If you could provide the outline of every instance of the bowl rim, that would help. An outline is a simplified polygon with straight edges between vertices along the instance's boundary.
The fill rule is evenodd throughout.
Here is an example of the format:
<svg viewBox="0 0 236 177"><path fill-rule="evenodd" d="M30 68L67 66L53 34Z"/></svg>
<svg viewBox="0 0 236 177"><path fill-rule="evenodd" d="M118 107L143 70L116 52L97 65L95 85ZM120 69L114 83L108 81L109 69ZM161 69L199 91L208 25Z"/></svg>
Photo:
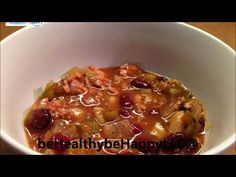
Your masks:
<svg viewBox="0 0 236 177"><path fill-rule="evenodd" d="M25 154L34 155L42 155L41 153L37 152L22 144L17 141L9 135L2 129L1 130L1 138L9 144L9 145ZM173 23L178 25L189 29L202 34L206 37L211 39L223 46L235 56L235 50L225 43L213 35L203 30L186 23L182 22L166 22L169 23ZM236 142L236 132L234 132L231 136L216 146L205 152L198 154L201 155L210 155L219 154L223 152L232 145ZM0 41L1 45L9 40L15 36L32 28L35 28L32 26L27 26L11 34L5 38ZM43 25L49 24L51 23L45 22L43 22ZM133 22L136 24L140 24L144 22L142 22ZM94 23L92 22L90 23L85 23L88 24ZM81 22L76 22L79 23L84 24ZM128 23L124 23L122 24L126 24ZM152 23L154 22L149 22ZM164 22L159 22L162 23ZM118 23L121 24L123 23ZM149 23L144 23L147 24Z"/></svg>

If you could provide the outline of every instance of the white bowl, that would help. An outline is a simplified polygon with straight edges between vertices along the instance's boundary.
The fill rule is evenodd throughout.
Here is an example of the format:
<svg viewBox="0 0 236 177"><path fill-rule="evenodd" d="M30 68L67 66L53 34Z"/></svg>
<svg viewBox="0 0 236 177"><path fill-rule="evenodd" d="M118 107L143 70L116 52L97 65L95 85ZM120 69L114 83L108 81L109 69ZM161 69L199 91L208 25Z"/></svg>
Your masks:
<svg viewBox="0 0 236 177"><path fill-rule="evenodd" d="M220 153L230 146L235 140L235 51L218 39L207 33L191 26L181 23L47 23L40 27L28 27L20 30L6 38L1 43L1 135L3 139L16 149L27 154L38 154L29 148L26 141L23 125L23 113L34 101L33 90L45 85L50 80L56 80L60 78L61 74L74 66L84 67L90 65L94 65L99 67L119 65L126 62L139 64L147 70L153 71L179 80L197 96L203 103L211 126L207 133L205 146L200 154L215 154Z"/></svg>

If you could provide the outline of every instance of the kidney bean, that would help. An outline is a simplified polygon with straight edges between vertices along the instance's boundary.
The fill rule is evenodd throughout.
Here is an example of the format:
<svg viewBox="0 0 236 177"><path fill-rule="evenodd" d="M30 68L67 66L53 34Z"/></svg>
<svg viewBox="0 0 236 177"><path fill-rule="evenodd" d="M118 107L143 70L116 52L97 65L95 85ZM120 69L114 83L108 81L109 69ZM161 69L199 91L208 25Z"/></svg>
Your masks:
<svg viewBox="0 0 236 177"><path fill-rule="evenodd" d="M144 129L140 126L136 124L131 124L131 129L134 134L138 134L142 132L143 130Z"/></svg>
<svg viewBox="0 0 236 177"><path fill-rule="evenodd" d="M121 95L120 100L120 102L121 106L127 109L132 109L133 105L133 102L130 97L126 92L125 94Z"/></svg>
<svg viewBox="0 0 236 177"><path fill-rule="evenodd" d="M48 109L40 108L42 109L39 109L32 111L32 113L30 117L29 124L32 128L37 129L44 129L48 127L51 122L52 118L50 113Z"/></svg>
<svg viewBox="0 0 236 177"><path fill-rule="evenodd" d="M130 112L126 109L122 109L120 112L120 116L125 118L129 118L130 116Z"/></svg>
<svg viewBox="0 0 236 177"><path fill-rule="evenodd" d="M66 150L65 143L70 141L70 139L66 136L62 134L58 133L59 134L55 134L51 139L51 140L54 144L54 150L59 153L62 153Z"/></svg>
<svg viewBox="0 0 236 177"><path fill-rule="evenodd" d="M147 89L151 88L151 84L150 84L144 80L139 78L137 78L131 81L131 85L132 85L137 88Z"/></svg>

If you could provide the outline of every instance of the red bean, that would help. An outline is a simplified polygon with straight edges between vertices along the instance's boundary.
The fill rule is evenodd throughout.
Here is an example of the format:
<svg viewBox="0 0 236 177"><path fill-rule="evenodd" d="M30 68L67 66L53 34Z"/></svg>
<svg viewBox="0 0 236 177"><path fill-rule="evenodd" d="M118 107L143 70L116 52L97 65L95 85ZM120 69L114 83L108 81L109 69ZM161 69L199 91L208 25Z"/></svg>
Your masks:
<svg viewBox="0 0 236 177"><path fill-rule="evenodd" d="M199 121L200 127L198 131L199 132L203 132L205 127L205 122L204 118L200 118Z"/></svg>
<svg viewBox="0 0 236 177"><path fill-rule="evenodd" d="M40 108L42 109L39 109L32 111L31 117L29 121L30 126L35 129L44 129L48 127L51 122L52 118L50 113L48 109Z"/></svg>
<svg viewBox="0 0 236 177"><path fill-rule="evenodd" d="M134 142L135 142L140 145L136 148L139 150L139 151L145 154L151 154L149 153L154 154L158 154L159 149L158 148L158 147L153 146L155 147L148 146L148 142L154 142L149 139L149 138L141 136L142 137L138 136L139 137L135 138Z"/></svg>
<svg viewBox="0 0 236 177"><path fill-rule="evenodd" d="M120 155L136 155L132 152L128 151L123 151L118 153Z"/></svg>
<svg viewBox="0 0 236 177"><path fill-rule="evenodd" d="M140 126L136 124L131 124L131 129L133 133L134 134L138 134L142 132L143 130L144 129Z"/></svg>
<svg viewBox="0 0 236 177"><path fill-rule="evenodd" d="M130 112L126 109L122 109L120 112L120 116L124 118L130 118Z"/></svg>
<svg viewBox="0 0 236 177"><path fill-rule="evenodd" d="M126 93L122 95L120 99L120 102L121 106L127 109L132 109L133 105L133 103L130 97L127 93Z"/></svg>
<svg viewBox="0 0 236 177"><path fill-rule="evenodd" d="M199 146L198 141L197 143L196 139L192 138L190 138L186 140L186 145L187 151L188 151L193 153L198 151L200 147Z"/></svg>
<svg viewBox="0 0 236 177"><path fill-rule="evenodd" d="M171 135L166 138L165 137L164 143L165 143L163 147L162 147L164 152L173 154L175 153L179 153L181 149L185 148L186 144L186 136L184 134L180 133L176 133L176 134Z"/></svg>
<svg viewBox="0 0 236 177"><path fill-rule="evenodd" d="M65 151L66 150L65 143L70 141L70 139L66 136L62 134L58 133L59 134L55 134L51 139L52 143L53 141L54 146L54 150L58 152L59 153L61 153Z"/></svg>
<svg viewBox="0 0 236 177"><path fill-rule="evenodd" d="M144 80L139 78L137 78L131 81L131 85L132 85L137 88L147 89L151 88L151 84L150 84Z"/></svg>
<svg viewBox="0 0 236 177"><path fill-rule="evenodd" d="M151 110L150 108L149 114L153 116L158 115L159 114L159 110L158 110L154 108L152 108Z"/></svg>

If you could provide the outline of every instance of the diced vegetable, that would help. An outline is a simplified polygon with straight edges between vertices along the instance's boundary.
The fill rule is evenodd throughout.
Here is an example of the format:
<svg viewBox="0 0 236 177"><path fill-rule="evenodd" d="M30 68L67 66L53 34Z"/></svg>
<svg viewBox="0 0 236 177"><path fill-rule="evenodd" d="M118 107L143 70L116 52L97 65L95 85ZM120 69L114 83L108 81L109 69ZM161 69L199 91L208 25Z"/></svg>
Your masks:
<svg viewBox="0 0 236 177"><path fill-rule="evenodd" d="M63 88L59 86L57 82L53 82L51 81L46 85L45 90L39 98L39 99L46 98L44 97L51 99L55 97L57 97L61 96L65 94L65 92Z"/></svg>
<svg viewBox="0 0 236 177"><path fill-rule="evenodd" d="M70 125L66 125L61 131L62 134L66 136L72 140L73 139L75 139L79 137L79 132L78 134L77 126L74 124L68 124Z"/></svg>
<svg viewBox="0 0 236 177"><path fill-rule="evenodd" d="M83 109L76 107L72 107L74 108L70 108L67 110L69 115L70 115L70 119L74 120L72 121L82 122L85 118L85 111Z"/></svg>
<svg viewBox="0 0 236 177"><path fill-rule="evenodd" d="M94 113L96 118L99 122L100 123L102 124L112 121L116 119L118 119L118 111L105 111L104 109L97 107L96 106L93 110Z"/></svg>
<svg viewBox="0 0 236 177"><path fill-rule="evenodd" d="M157 77L157 75L153 73L148 72L141 75L141 76L144 80L148 81L152 81L156 79Z"/></svg>
<svg viewBox="0 0 236 177"><path fill-rule="evenodd" d="M127 120L123 120L121 121L109 124L104 125L103 127L103 131L105 135L109 138L119 139L124 138L124 139L126 138L130 138L132 134L131 133L131 126L129 121Z"/></svg>
<svg viewBox="0 0 236 177"><path fill-rule="evenodd" d="M166 130L165 129L161 124L162 123L158 122L154 125L154 127L151 132L151 135L156 136L158 140L163 140L161 139L165 138L166 134Z"/></svg>
<svg viewBox="0 0 236 177"><path fill-rule="evenodd" d="M107 111L109 112L105 111L103 114L104 118L106 122L112 121L118 118L118 111Z"/></svg>
<svg viewBox="0 0 236 177"><path fill-rule="evenodd" d="M82 75L87 73L89 71L85 68L82 68L74 67L68 71L64 74L63 73L63 77L66 77L76 75L74 74L78 73Z"/></svg>
<svg viewBox="0 0 236 177"><path fill-rule="evenodd" d="M181 92L179 90L174 88L170 88L169 91L171 95L176 96Z"/></svg>
<svg viewBox="0 0 236 177"><path fill-rule="evenodd" d="M98 122L102 124L106 123L105 119L103 115L103 113L104 109L99 107L95 107L93 110L95 117L98 121Z"/></svg>
<svg viewBox="0 0 236 177"><path fill-rule="evenodd" d="M88 120L81 125L83 126L87 126L87 133L92 134L96 134L100 132L101 130L101 128L97 122L93 120Z"/></svg>
<svg viewBox="0 0 236 177"><path fill-rule="evenodd" d="M113 106L117 105L118 101L118 97L116 96L110 96L108 101L109 103L109 105Z"/></svg>
<svg viewBox="0 0 236 177"><path fill-rule="evenodd" d="M45 133L43 138L45 142L50 140L50 139L53 135L61 132L63 128L64 129L66 126L66 121L62 119L57 119L55 120L54 120L49 130Z"/></svg>
<svg viewBox="0 0 236 177"><path fill-rule="evenodd" d="M41 87L34 89L34 98L37 99L43 94L43 88Z"/></svg>
<svg viewBox="0 0 236 177"><path fill-rule="evenodd" d="M168 80L167 83L169 88L181 88L181 84L180 81L176 80Z"/></svg>
<svg viewBox="0 0 236 177"><path fill-rule="evenodd" d="M183 132L187 135L191 136L196 133L199 129L200 128L200 124L198 124L194 118L192 113L189 111L177 111L176 113L171 116L169 124L169 130L173 133Z"/></svg>
<svg viewBox="0 0 236 177"><path fill-rule="evenodd" d="M139 94L135 94L133 97L135 103L141 103L142 101L142 96Z"/></svg>
<svg viewBox="0 0 236 177"><path fill-rule="evenodd" d="M168 129L169 129L169 131L173 133L182 132L183 130L183 122L182 117L184 116L184 112L182 111L178 111L176 112L171 116Z"/></svg>

